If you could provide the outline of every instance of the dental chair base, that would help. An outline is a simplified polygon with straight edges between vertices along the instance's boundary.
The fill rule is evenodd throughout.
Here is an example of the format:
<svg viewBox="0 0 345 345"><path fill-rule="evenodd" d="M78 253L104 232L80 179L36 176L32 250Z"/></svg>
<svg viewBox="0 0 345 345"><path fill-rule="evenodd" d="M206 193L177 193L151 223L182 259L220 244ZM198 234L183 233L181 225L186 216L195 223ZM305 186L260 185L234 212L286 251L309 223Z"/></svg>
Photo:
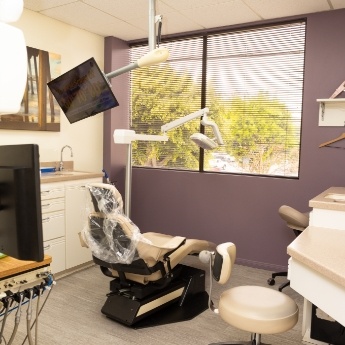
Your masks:
<svg viewBox="0 0 345 345"><path fill-rule="evenodd" d="M139 328L148 327L189 320L197 316L208 308L208 294L205 290L205 271L191 267L178 264L173 271L173 275L177 276L164 288L160 288L153 292L151 285L145 286L138 284L134 284L127 289L121 287L121 283L115 278L110 284L111 291L101 311L105 315L109 318L128 326L135 328ZM143 298L138 298L134 295L140 296Z"/></svg>

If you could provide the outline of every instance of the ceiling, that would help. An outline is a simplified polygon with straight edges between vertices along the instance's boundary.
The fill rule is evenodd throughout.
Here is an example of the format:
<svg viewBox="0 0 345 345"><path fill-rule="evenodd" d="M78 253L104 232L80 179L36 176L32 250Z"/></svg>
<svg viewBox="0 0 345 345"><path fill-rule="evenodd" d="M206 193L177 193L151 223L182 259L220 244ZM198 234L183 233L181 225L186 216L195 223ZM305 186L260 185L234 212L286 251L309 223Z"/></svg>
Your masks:
<svg viewBox="0 0 345 345"><path fill-rule="evenodd" d="M345 8L345 0L156 0L156 14L163 15L162 36L166 35L204 29L251 22L323 11L327 11ZM148 37L149 0L24 0L24 7L28 9L68 24L105 37L112 36L129 41Z"/></svg>

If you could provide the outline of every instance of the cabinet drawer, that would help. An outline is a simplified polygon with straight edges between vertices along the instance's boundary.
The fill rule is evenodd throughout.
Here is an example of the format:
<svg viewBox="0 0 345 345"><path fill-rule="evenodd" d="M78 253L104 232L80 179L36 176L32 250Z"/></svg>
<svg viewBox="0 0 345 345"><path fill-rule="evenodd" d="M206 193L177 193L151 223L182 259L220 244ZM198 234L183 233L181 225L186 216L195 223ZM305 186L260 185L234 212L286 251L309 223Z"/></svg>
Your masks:
<svg viewBox="0 0 345 345"><path fill-rule="evenodd" d="M44 241L49 240L60 237L65 236L65 218L64 213L57 211L59 212L52 212L48 214L44 214L42 218L43 234L43 239Z"/></svg>
<svg viewBox="0 0 345 345"><path fill-rule="evenodd" d="M51 199L64 197L65 194L64 187L62 186L55 187L47 185L48 186L41 185L41 200Z"/></svg>
<svg viewBox="0 0 345 345"><path fill-rule="evenodd" d="M42 200L41 205L42 210L42 214L45 214L49 212L53 212L63 210L65 209L65 202L64 198L58 198L56 199L52 199Z"/></svg>
<svg viewBox="0 0 345 345"><path fill-rule="evenodd" d="M53 274L56 273L60 272L65 270L65 239L63 238L53 239L55 240L45 241L44 244L44 253L52 257L51 270Z"/></svg>

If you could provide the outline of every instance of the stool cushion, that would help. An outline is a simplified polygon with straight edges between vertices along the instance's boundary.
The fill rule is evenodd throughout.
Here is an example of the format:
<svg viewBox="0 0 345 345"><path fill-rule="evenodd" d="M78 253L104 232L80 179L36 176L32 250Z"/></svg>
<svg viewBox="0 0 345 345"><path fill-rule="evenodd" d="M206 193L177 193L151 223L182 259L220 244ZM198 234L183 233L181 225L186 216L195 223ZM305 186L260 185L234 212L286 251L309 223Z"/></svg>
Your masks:
<svg viewBox="0 0 345 345"><path fill-rule="evenodd" d="M294 301L288 296L281 292L269 288L257 286L240 286L228 290L222 293L219 302L219 313L223 320L229 324L239 329L253 333L264 334L272 334L284 332L292 328L298 322L298 307Z"/></svg>

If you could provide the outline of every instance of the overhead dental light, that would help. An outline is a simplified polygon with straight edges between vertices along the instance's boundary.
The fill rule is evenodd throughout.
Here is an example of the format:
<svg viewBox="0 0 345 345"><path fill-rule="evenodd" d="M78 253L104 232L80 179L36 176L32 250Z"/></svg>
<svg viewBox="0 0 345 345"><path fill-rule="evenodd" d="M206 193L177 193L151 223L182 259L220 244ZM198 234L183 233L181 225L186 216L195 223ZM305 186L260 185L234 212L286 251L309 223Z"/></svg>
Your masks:
<svg viewBox="0 0 345 345"><path fill-rule="evenodd" d="M17 21L21 16L23 9L23 0L0 0L0 44L1 48L0 59L0 115L5 114L13 114L19 112L25 89L27 77L27 55L25 39L22 31L8 24Z"/></svg>
<svg viewBox="0 0 345 345"><path fill-rule="evenodd" d="M201 121L200 123L204 126L208 126L212 127L213 132L216 138L212 139L201 133L195 133L190 136L190 139L200 147L207 150L211 150L217 147L224 144L221 134L218 127L216 123L208 119L209 108L204 108L200 110L173 121L160 127L163 134L188 122L195 119L195 118L202 117Z"/></svg>

